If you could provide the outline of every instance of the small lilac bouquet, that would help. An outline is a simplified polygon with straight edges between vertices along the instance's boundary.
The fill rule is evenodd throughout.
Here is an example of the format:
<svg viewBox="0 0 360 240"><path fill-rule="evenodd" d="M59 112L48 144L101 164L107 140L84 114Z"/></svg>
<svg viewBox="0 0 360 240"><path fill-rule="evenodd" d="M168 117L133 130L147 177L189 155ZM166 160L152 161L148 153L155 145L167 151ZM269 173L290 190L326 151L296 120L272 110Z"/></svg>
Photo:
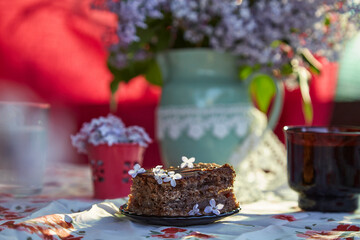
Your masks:
<svg viewBox="0 0 360 240"><path fill-rule="evenodd" d="M111 114L106 117L101 117L94 119L92 119L90 123L84 123L82 127L79 132L75 135L71 136L72 145L76 148L79 153L83 153L87 154L87 145L91 144L96 146L102 144L107 144L111 146L118 143L129 143L138 144L143 147L147 147L152 141L148 135L142 127L136 126L125 127L125 126L121 119Z"/></svg>

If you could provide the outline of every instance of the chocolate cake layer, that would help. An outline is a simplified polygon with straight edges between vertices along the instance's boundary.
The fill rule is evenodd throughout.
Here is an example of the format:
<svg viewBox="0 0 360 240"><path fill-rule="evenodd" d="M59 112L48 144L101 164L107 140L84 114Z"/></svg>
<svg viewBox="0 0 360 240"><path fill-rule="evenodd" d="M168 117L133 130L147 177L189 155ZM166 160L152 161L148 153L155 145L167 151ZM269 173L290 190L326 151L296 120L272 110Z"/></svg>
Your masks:
<svg viewBox="0 0 360 240"><path fill-rule="evenodd" d="M205 207L210 205L209 203L211 199L215 200L216 204L224 204L223 208L219 210L220 213L232 211L240 206L237 203L232 189L235 176L235 171L230 165L226 164L222 166L216 164L204 163L194 164L194 168L175 168L163 169L167 172L173 171L181 175L181 179L176 180L176 187L171 186L170 182L164 182L160 184L156 181L153 170L147 170L145 173L139 174L133 179L127 210L134 213L144 215L167 216L189 216L189 213L197 203L198 204L199 214L206 215L214 213L207 213L204 211Z"/></svg>

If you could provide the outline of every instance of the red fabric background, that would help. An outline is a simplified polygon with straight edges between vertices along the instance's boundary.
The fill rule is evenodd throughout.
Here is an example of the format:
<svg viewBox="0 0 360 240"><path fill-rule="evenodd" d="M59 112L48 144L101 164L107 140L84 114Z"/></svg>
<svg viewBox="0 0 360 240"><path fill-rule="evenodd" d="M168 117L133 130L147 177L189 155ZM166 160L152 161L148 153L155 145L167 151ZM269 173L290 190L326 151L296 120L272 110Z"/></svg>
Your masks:
<svg viewBox="0 0 360 240"><path fill-rule="evenodd" d="M0 0L0 100L25 100L49 102L52 106L51 119L51 158L55 161L66 161L85 162L86 158L77 154L71 146L69 136L77 132L83 122L88 121L92 118L107 114L109 110L108 104L110 95L109 86L111 75L105 65L107 56L103 40L104 33L110 28L116 26L116 19L113 15L104 12L91 10L89 6L90 0L83 1L71 0L54 1L50 0ZM160 95L160 89L148 85L144 79L140 77L133 80L130 84L120 86L119 101L119 108L117 112L127 125L132 125L136 124L144 127L154 139L155 109L158 103ZM319 125L329 124L333 97L335 90L337 70L336 65L328 64L321 77L317 77L312 81L311 94L314 104L314 124ZM284 108L275 132L283 139L281 128L285 125L304 124L301 106L300 90L286 91ZM150 167L160 163L157 141L148 148L145 154L144 167Z"/></svg>
<svg viewBox="0 0 360 240"><path fill-rule="evenodd" d="M86 162L86 157L77 154L71 146L70 135L76 133L83 122L109 113L109 100L110 96L109 85L112 77L106 66L107 55L103 39L109 28L116 26L116 18L108 13L89 9L90 1L66 0L59 1L47 0L0 0L0 100L25 100L49 102L52 106L51 113L51 159L55 161L65 161ZM160 89L148 85L144 79L138 78L126 86L122 86L119 95L119 107L117 113L122 118L126 125L138 125L143 126L153 139L154 137L154 111L160 95ZM147 150L145 154L145 168L159 163L160 159L156 141Z"/></svg>
<svg viewBox="0 0 360 240"><path fill-rule="evenodd" d="M310 83L310 95L312 100L314 117L312 125L329 125L332 113L336 88L338 72L338 67L337 63L329 62L325 59L319 57L319 61L323 64L322 70L320 75L313 76ZM305 125L305 119L302 110L302 101L300 89L298 88L293 89L285 88L284 101L283 109L278 124L274 130L278 138L284 142L284 135L282 130L285 125Z"/></svg>

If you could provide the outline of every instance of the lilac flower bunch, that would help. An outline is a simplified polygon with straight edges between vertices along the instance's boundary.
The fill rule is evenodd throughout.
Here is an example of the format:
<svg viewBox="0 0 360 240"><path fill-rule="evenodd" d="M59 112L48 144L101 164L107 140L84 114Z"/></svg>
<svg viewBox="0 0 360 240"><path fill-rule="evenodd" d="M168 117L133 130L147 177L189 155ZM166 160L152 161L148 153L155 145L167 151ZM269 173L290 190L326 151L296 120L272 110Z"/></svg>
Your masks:
<svg viewBox="0 0 360 240"><path fill-rule="evenodd" d="M300 48L309 48L313 53L317 53L332 59L336 57L344 41L353 35L359 27L359 13L360 7L356 0L323 0L319 1L309 0L188 0L123 0L119 1L111 0L105 0L106 5L102 7L116 14L119 20L117 32L119 42L111 47L112 53L109 63L115 68L124 70L121 74L125 81L132 75L130 70L125 68L133 66L134 62L151 59L155 53L166 49L177 48L202 47L211 48L216 50L230 52L238 56L242 65L251 65L260 64L279 68L290 61L293 56L288 51L284 51L284 45L289 46L293 52Z"/></svg>
<svg viewBox="0 0 360 240"><path fill-rule="evenodd" d="M84 123L82 127L79 132L75 135L71 136L72 145L77 149L79 153L87 153L87 145L91 144L96 146L102 144L107 144L110 146L117 143L128 143L139 144L140 146L147 147L152 141L148 135L142 127L136 126L125 127L125 126L121 119L111 114L106 117L101 117L93 119L88 123Z"/></svg>

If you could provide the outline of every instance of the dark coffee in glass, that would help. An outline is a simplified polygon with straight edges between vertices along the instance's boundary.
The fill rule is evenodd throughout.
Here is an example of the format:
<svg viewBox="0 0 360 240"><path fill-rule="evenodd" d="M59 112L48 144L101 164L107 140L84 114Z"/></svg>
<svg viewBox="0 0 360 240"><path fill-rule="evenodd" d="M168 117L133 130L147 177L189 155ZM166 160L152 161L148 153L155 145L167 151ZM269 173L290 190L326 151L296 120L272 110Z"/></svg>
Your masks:
<svg viewBox="0 0 360 240"><path fill-rule="evenodd" d="M300 127L285 127L284 130L286 138L288 167L288 180L290 187L299 193L299 207L304 210L311 211L334 212L354 212L358 207L358 195L360 192L360 128L352 127Z"/></svg>

